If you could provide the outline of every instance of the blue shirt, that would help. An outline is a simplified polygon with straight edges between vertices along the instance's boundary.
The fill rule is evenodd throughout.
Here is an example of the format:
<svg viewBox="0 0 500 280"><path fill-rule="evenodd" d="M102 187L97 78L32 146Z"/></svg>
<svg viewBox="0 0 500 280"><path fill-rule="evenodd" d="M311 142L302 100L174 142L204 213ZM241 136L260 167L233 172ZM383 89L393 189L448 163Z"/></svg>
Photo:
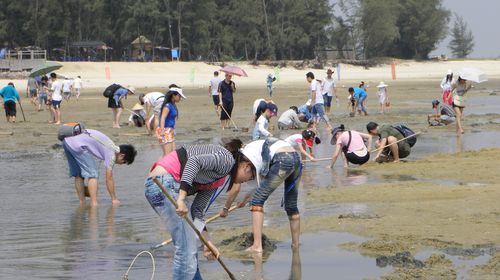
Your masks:
<svg viewBox="0 0 500 280"><path fill-rule="evenodd" d="M357 87L355 88L354 89L354 98L357 99L361 98L362 97L366 97L367 95L366 91L362 88Z"/></svg>
<svg viewBox="0 0 500 280"><path fill-rule="evenodd" d="M229 103L233 103L233 89L232 85L235 85L233 81L230 81L230 84L226 83L226 80L224 80L220 82L218 91L222 94L222 99L223 103L227 104Z"/></svg>
<svg viewBox="0 0 500 280"><path fill-rule="evenodd" d="M0 90L0 96L2 96L4 100L4 104L5 103L9 101L14 101L15 103L16 99L19 101L20 101L20 97L18 91L13 86L9 85L6 86Z"/></svg>
<svg viewBox="0 0 500 280"><path fill-rule="evenodd" d="M129 90L125 88L122 87L115 91L113 95L113 98L115 101L117 105L119 101L122 96L126 96L128 94Z"/></svg>
<svg viewBox="0 0 500 280"><path fill-rule="evenodd" d="M305 117L305 120L308 121L312 118L312 115L307 105L303 104L305 105L303 105L298 108L298 112L301 113L303 113Z"/></svg>
<svg viewBox="0 0 500 280"><path fill-rule="evenodd" d="M166 117L165 121L164 128L174 128L175 126L176 119L178 114L176 107L171 103L167 103L165 106L169 109L169 111Z"/></svg>

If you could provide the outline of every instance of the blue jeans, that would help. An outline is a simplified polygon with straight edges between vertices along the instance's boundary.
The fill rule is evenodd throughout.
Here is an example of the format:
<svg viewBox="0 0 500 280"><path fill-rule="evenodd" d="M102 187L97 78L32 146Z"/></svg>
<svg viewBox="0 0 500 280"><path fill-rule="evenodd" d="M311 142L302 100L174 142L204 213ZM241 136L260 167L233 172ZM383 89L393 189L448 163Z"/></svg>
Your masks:
<svg viewBox="0 0 500 280"><path fill-rule="evenodd" d="M171 236L175 247L175 251L173 263L173 280L200 280L202 279L198 269L197 246L197 237L193 229L176 213L176 209L172 203L167 199L158 186L154 182L152 177L145 180L145 196L151 206L159 216L163 218ZM180 186L170 174L160 176L156 177L163 185L174 200L177 200ZM189 209L190 205L187 201L186 205Z"/></svg>
<svg viewBox="0 0 500 280"><path fill-rule="evenodd" d="M358 101L358 109L365 113L367 112L365 107L364 106L364 101L366 100L367 96L365 95L366 96L361 96Z"/></svg>
<svg viewBox="0 0 500 280"><path fill-rule="evenodd" d="M324 106L327 107L331 107L331 103L332 103L333 96L328 96L328 93L325 93L323 96L324 102Z"/></svg>
<svg viewBox="0 0 500 280"><path fill-rule="evenodd" d="M302 165L299 154L296 152L282 152L280 153L276 153L271 161L268 176L263 177L257 189L252 196L251 205L254 206L263 206L265 202L275 189L284 182L284 204L288 217L300 213L297 206L298 186L301 175L301 165Z"/></svg>
<svg viewBox="0 0 500 280"><path fill-rule="evenodd" d="M329 121L328 117L325 113L324 108L324 104L315 104L312 109L312 114L315 120L318 121L322 120L326 122L324 123L328 123Z"/></svg>

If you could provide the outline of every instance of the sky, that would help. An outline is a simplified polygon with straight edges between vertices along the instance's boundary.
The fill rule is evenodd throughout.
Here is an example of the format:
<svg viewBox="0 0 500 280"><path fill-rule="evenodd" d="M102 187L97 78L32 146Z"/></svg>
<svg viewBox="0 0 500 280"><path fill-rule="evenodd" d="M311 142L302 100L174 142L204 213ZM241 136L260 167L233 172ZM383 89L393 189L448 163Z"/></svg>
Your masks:
<svg viewBox="0 0 500 280"><path fill-rule="evenodd" d="M500 58L500 0L443 0L443 6L452 12L452 17L449 26L450 30L454 20L453 13L456 13L463 17L466 22L473 33L475 43L475 47L473 51L469 56L471 58ZM437 49L433 51L430 55L439 55L444 54L452 58L451 50L449 50L448 45L451 39L449 35L443 41L438 44ZM338 0L329 0L334 4Z"/></svg>
<svg viewBox="0 0 500 280"><path fill-rule="evenodd" d="M472 31L475 39L475 46L474 51L468 56L471 58L500 58L500 33L499 24L500 0L444 0L442 5L453 13L456 13L463 17ZM448 44L450 40L450 35L446 39L441 42L436 50L430 54L433 55L445 54L449 57L451 57L451 52L448 48ZM452 17L450 24L450 30L454 20Z"/></svg>

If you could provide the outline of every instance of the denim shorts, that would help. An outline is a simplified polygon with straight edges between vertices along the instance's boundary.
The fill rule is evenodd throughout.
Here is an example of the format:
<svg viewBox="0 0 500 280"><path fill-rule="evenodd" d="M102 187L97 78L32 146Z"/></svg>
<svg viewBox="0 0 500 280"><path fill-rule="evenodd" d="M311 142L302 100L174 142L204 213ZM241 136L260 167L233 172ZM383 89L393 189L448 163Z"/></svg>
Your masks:
<svg viewBox="0 0 500 280"><path fill-rule="evenodd" d="M299 154L296 152L283 152L279 153L276 153L271 161L268 176L263 177L257 189L252 196L251 205L254 206L263 206L265 202L275 189L284 182L284 204L288 217L300 213L297 206L298 190L298 185L300 180L302 164Z"/></svg>
<svg viewBox="0 0 500 280"><path fill-rule="evenodd" d="M324 94L323 96L324 102L324 106L329 107L331 107L331 103L332 103L333 96L328 96L328 94Z"/></svg>
<svg viewBox="0 0 500 280"><path fill-rule="evenodd" d="M69 169L69 173L70 177L93 178L99 178L99 171L94 157L90 153L86 152L81 153L77 153L71 149L67 143L63 140L63 147L68 161Z"/></svg>
<svg viewBox="0 0 500 280"><path fill-rule="evenodd" d="M58 109L60 108L60 105L62 101L61 100L57 101L56 100L52 100L52 103L51 103L53 107L53 108Z"/></svg>
<svg viewBox="0 0 500 280"><path fill-rule="evenodd" d="M312 113L313 117L317 120L323 120L326 122L330 121L329 120L325 113L324 108L324 104L315 104L312 109Z"/></svg>

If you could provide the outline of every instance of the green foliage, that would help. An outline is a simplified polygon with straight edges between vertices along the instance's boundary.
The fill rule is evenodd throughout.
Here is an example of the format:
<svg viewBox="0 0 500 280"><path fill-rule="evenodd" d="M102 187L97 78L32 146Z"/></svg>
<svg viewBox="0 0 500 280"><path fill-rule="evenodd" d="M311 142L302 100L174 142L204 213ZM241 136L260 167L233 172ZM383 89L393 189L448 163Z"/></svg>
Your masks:
<svg viewBox="0 0 500 280"><path fill-rule="evenodd" d="M454 56L458 58L465 58L473 51L475 43L474 42L474 38L471 30L469 29L467 24L463 18L459 15L455 15L455 19L453 27L451 31L452 39L449 44L449 48L451 49Z"/></svg>

